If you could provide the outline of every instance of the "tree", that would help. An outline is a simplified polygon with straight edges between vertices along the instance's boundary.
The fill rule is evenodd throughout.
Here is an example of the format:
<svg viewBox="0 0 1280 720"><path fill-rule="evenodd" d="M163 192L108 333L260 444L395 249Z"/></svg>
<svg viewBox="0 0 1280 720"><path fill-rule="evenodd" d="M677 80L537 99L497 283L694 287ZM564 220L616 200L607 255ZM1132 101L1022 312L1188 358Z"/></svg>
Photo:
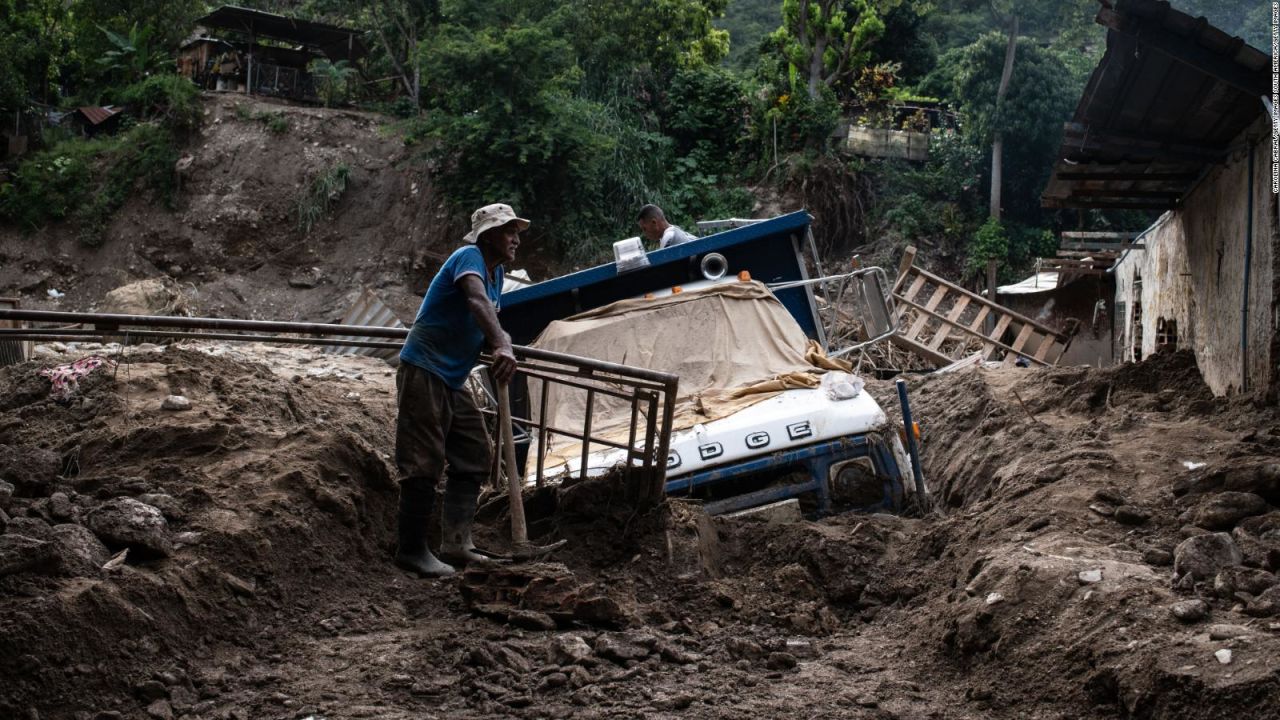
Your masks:
<svg viewBox="0 0 1280 720"><path fill-rule="evenodd" d="M130 84L140 81L166 63L169 59L167 55L155 52L151 43L149 29L140 29L136 21L126 35L117 34L106 28L99 28L112 44L113 48L105 52L98 60L98 64L105 68L125 84Z"/></svg>
<svg viewBox="0 0 1280 720"><path fill-rule="evenodd" d="M415 108L421 107L421 56L420 43L430 27L440 19L439 3L410 0L371 0L366 7L374 31L400 83Z"/></svg>
<svg viewBox="0 0 1280 720"><path fill-rule="evenodd" d="M356 70L344 60L333 62L327 59L320 59L312 62L310 72L317 81L317 89L325 107L330 107L337 102L345 100L348 93L350 80L355 74Z"/></svg>
<svg viewBox="0 0 1280 720"><path fill-rule="evenodd" d="M870 47L884 32L885 27L870 0L783 0L783 25L774 35L792 66L805 73L808 98L812 101L819 100L822 87L834 87L837 83L850 77L871 59Z"/></svg>

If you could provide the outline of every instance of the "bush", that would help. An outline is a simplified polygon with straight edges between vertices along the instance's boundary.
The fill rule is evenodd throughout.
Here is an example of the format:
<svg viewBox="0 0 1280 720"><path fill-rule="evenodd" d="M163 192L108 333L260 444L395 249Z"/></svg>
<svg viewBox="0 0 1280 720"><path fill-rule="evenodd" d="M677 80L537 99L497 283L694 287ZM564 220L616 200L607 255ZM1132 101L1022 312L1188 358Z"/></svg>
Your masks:
<svg viewBox="0 0 1280 720"><path fill-rule="evenodd" d="M200 91L194 84L185 78L176 75L163 74L151 76L140 82L127 86L117 93L118 101L129 106L136 115L146 120L157 121L178 132L190 132L198 128L201 123L203 112L199 102Z"/></svg>
<svg viewBox="0 0 1280 720"><path fill-rule="evenodd" d="M339 163L318 174L308 185L298 199L296 205L297 224L302 233L309 233L319 220L324 217L345 192L349 183L351 173L349 165Z"/></svg>
<svg viewBox="0 0 1280 720"><path fill-rule="evenodd" d="M20 165L13 181L0 186L0 216L31 231L50 221L69 219L77 224L81 240L87 245L97 245L112 214L131 196L140 191L148 191L167 206L171 206L176 188L174 168L179 154L173 130L154 123L141 123L114 137L85 140L78 139L65 141L32 156Z"/></svg>
<svg viewBox="0 0 1280 720"><path fill-rule="evenodd" d="M993 260L1003 263L1009 256L1009 239L1003 224L997 219L993 217L987 220L979 229L970 245L966 267L971 272L980 270L986 267L988 261Z"/></svg>

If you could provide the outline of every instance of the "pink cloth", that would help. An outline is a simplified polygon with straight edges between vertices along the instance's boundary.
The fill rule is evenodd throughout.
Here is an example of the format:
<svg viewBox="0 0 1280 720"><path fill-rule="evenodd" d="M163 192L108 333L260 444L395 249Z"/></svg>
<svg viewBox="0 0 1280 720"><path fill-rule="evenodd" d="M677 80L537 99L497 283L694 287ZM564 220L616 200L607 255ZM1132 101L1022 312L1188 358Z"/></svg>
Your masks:
<svg viewBox="0 0 1280 720"><path fill-rule="evenodd" d="M51 397L59 401L67 401L73 397L78 387L79 379L88 375L100 367L107 366L114 366L114 362L104 357L96 355L92 355L80 359L72 363L39 370L39 375L48 378L51 382Z"/></svg>

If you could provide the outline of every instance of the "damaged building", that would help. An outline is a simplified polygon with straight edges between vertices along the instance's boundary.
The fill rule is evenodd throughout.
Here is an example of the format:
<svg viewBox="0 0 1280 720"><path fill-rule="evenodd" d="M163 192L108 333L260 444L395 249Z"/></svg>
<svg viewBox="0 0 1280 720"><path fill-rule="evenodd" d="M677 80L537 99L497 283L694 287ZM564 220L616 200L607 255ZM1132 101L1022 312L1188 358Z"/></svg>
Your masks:
<svg viewBox="0 0 1280 720"><path fill-rule="evenodd" d="M1145 231L1109 244L1116 257L1106 271L1114 280L1111 351L1116 362L1137 361L1163 349L1192 348L1205 381L1216 395L1277 388L1277 300L1280 290L1276 268L1277 196L1273 191L1271 130L1275 111L1269 101L1271 57L1205 22L1152 0L1104 2L1097 20L1108 28L1106 52L1091 77L1065 133L1059 157L1042 200L1050 208L1163 210L1163 214Z"/></svg>

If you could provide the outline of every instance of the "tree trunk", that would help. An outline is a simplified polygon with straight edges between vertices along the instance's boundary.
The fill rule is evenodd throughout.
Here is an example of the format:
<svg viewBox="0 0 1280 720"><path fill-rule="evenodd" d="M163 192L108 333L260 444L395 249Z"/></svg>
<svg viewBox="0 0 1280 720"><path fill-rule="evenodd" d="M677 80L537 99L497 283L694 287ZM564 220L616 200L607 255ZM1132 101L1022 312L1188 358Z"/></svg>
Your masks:
<svg viewBox="0 0 1280 720"><path fill-rule="evenodd" d="M818 38L810 55L807 87L810 100L819 100L819 88L822 82L822 75L825 49L827 43L825 38Z"/></svg>
<svg viewBox="0 0 1280 720"><path fill-rule="evenodd" d="M1001 215L1001 208L1003 136L1001 131L996 130L993 138L990 201L989 215L999 221ZM996 100L996 113L998 117L1009 86L1015 57L1019 23L1016 13L1011 19L1001 79Z"/></svg>

